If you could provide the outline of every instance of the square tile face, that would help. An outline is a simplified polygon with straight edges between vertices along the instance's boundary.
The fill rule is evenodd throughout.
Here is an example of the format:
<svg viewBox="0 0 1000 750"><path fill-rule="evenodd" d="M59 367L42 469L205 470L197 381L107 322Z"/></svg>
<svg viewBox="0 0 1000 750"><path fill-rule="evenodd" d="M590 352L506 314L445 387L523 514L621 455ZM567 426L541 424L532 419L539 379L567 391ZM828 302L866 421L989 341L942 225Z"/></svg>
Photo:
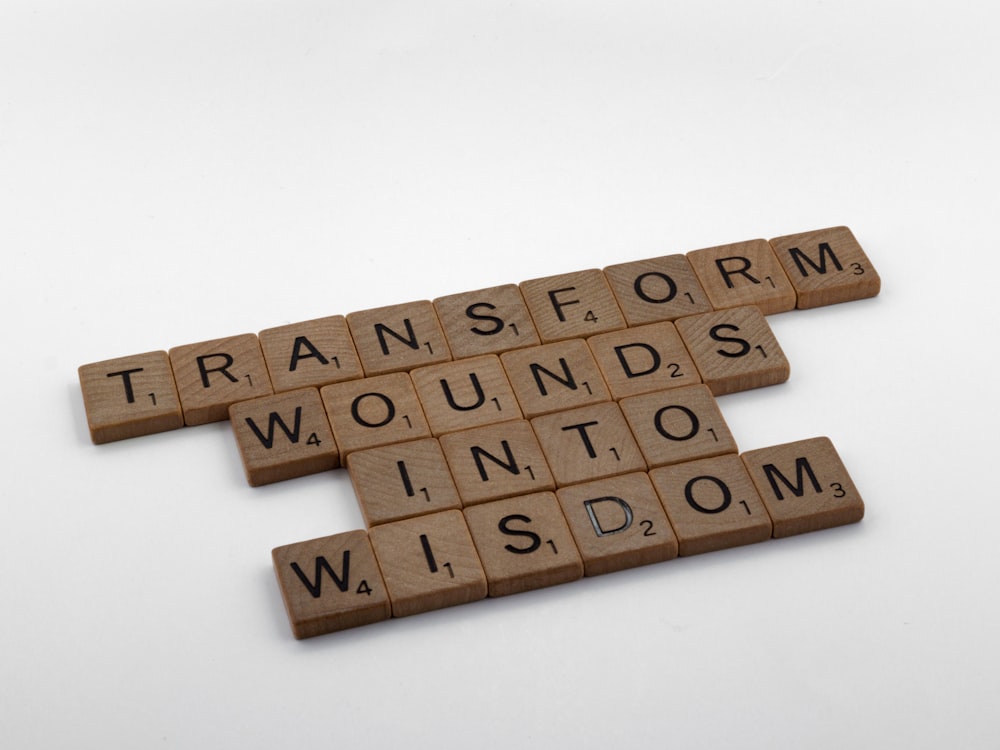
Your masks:
<svg viewBox="0 0 1000 750"><path fill-rule="evenodd" d="M463 504L469 506L507 497L555 489L555 484L548 465L534 432L527 421L514 421L443 435L440 442Z"/></svg>
<svg viewBox="0 0 1000 750"><path fill-rule="evenodd" d="M296 390L233 404L229 409L229 418L241 457L248 482L252 487L334 469L339 466L339 453L318 390L314 388Z"/></svg>
<svg viewBox="0 0 1000 750"><path fill-rule="evenodd" d="M499 597L577 580L583 577L583 565L572 536L553 493L543 492L478 505L465 510L466 519L487 578L489 597Z"/></svg>
<svg viewBox="0 0 1000 750"><path fill-rule="evenodd" d="M361 378L364 374L344 316L333 316L262 330L258 336L275 393L306 387L317 387L332 383Z"/></svg>
<svg viewBox="0 0 1000 750"><path fill-rule="evenodd" d="M510 284L481 290L451 295L435 299L433 303L440 320L453 355L456 359L487 354L498 354L505 351L537 345L541 343L520 291L516 285Z"/></svg>
<svg viewBox="0 0 1000 750"><path fill-rule="evenodd" d="M626 327L625 319L606 279L600 270L593 269L524 281L519 286L542 342L547 343L573 338L583 338L600 333Z"/></svg>
<svg viewBox="0 0 1000 750"><path fill-rule="evenodd" d="M169 356L187 426L227 420L229 406L238 401L248 400L273 393L269 377L257 336L251 333L175 347L169 350Z"/></svg>
<svg viewBox="0 0 1000 750"><path fill-rule="evenodd" d="M790 366L763 314L754 305L679 319L675 324L705 383L715 396L785 382L790 374Z"/></svg>
<svg viewBox="0 0 1000 750"><path fill-rule="evenodd" d="M84 365L79 368L78 372L92 443L99 444L176 429L184 425L180 403L166 351L156 351Z"/></svg>
<svg viewBox="0 0 1000 750"><path fill-rule="evenodd" d="M410 374L432 432L437 435L492 423L521 419L522 414L505 372L498 357L493 354L415 369Z"/></svg>
<svg viewBox="0 0 1000 750"><path fill-rule="evenodd" d="M416 301L350 313L346 316L349 328L366 375L370 376L410 370L417 367L449 361L452 357L439 321L430 301Z"/></svg>
<svg viewBox="0 0 1000 750"><path fill-rule="evenodd" d="M706 385L693 386L626 398L618 403L647 463L650 468L738 452L738 447L720 411L716 400Z"/></svg>
<svg viewBox="0 0 1000 750"><path fill-rule="evenodd" d="M386 375L324 386L320 391L334 435L343 458L353 451L427 437L431 434L408 373L394 373Z"/></svg>
<svg viewBox="0 0 1000 750"><path fill-rule="evenodd" d="M594 403L611 400L611 395L590 349L584 340L570 340L501 354L501 361L525 418L532 417Z"/></svg>
<svg viewBox="0 0 1000 750"><path fill-rule="evenodd" d="M401 617L479 600L487 596L487 582L477 553L461 511L452 510L384 524L371 528L369 535L387 587L394 617Z"/></svg>
<svg viewBox="0 0 1000 750"><path fill-rule="evenodd" d="M797 307L801 309L821 306L876 296L880 290L880 277L849 228L841 226L774 238L769 242L797 293Z"/></svg>
<svg viewBox="0 0 1000 750"><path fill-rule="evenodd" d="M819 437L746 452L742 459L772 519L775 538L803 533L861 521L864 515L864 503L832 442L827 437Z"/></svg>
<svg viewBox="0 0 1000 750"><path fill-rule="evenodd" d="M687 256L713 307L718 310L755 304L765 315L794 309L796 302L795 291L767 241L760 239L747 241L688 252Z"/></svg>
<svg viewBox="0 0 1000 750"><path fill-rule="evenodd" d="M586 340L615 399L644 393L685 386L701 382L701 377L675 327L672 322L662 322L594 336Z"/></svg>
<svg viewBox="0 0 1000 750"><path fill-rule="evenodd" d="M713 310L711 305L686 256L682 254L664 256L609 266L603 270L629 326L665 321Z"/></svg>
<svg viewBox="0 0 1000 750"><path fill-rule="evenodd" d="M647 474L638 472L559 489L556 494L584 561L586 576L592 576L672 559L678 556L678 542Z"/></svg>
<svg viewBox="0 0 1000 750"><path fill-rule="evenodd" d="M763 504L739 457L735 454L654 469L648 473L679 540L679 555L686 556L768 540L772 533L772 524Z"/></svg>
<svg viewBox="0 0 1000 750"><path fill-rule="evenodd" d="M615 475L646 470L646 465L636 442L618 405L612 401L536 418L531 423L556 482L559 487Z"/></svg>
<svg viewBox="0 0 1000 750"><path fill-rule="evenodd" d="M387 592L367 535L364 531L352 531L335 535L275 548L272 552L273 565L294 636L301 639L385 620L392 615Z"/></svg>
<svg viewBox="0 0 1000 750"><path fill-rule="evenodd" d="M461 509L461 502L443 453L437 440L430 438L353 452L346 463L362 513L369 527L384 523L445 510Z"/></svg>

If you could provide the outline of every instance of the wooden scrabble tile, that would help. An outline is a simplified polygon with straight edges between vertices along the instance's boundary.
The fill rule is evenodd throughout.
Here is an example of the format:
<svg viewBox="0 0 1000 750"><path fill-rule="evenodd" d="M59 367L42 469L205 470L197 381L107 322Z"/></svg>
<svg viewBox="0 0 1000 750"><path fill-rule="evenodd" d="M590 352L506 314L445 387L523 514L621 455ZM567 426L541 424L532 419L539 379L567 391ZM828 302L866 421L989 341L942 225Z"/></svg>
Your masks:
<svg viewBox="0 0 1000 750"><path fill-rule="evenodd" d="M858 522L864 517L864 503L832 442L826 436L745 452L742 459L771 517L773 524L773 537L778 538Z"/></svg>
<svg viewBox="0 0 1000 750"><path fill-rule="evenodd" d="M346 316L349 328L366 375L370 376L410 370L420 366L450 361L452 357L434 307L430 301L416 301L350 313Z"/></svg>
<svg viewBox="0 0 1000 750"><path fill-rule="evenodd" d="M301 639L385 620L392 615L385 585L366 533L358 530L275 548L272 552L273 565L294 636Z"/></svg>
<svg viewBox="0 0 1000 750"><path fill-rule="evenodd" d="M716 396L784 382L790 375L790 366L763 314L753 305L678 319L675 324L705 383Z"/></svg>
<svg viewBox="0 0 1000 750"><path fill-rule="evenodd" d="M402 617L482 599L487 595L487 582L461 510L452 510L388 523L373 527L369 534L388 591L394 617Z"/></svg>
<svg viewBox="0 0 1000 750"><path fill-rule="evenodd" d="M537 345L541 343L518 286L511 284L480 290L450 295L433 300L433 304L440 320L453 355L456 359L500 352Z"/></svg>
<svg viewBox="0 0 1000 750"><path fill-rule="evenodd" d="M495 355L485 355L414 369L410 375L432 432L437 435L488 424L522 418L521 411L499 358Z"/></svg>
<svg viewBox="0 0 1000 750"><path fill-rule="evenodd" d="M629 325L634 326L663 321L671 321L677 318L714 310L711 305L686 256L681 253L608 266L603 271Z"/></svg>
<svg viewBox="0 0 1000 750"><path fill-rule="evenodd" d="M263 330L258 335L267 367L275 393L306 387L318 387L332 383L361 378L364 374L344 316L337 315Z"/></svg>
<svg viewBox="0 0 1000 750"><path fill-rule="evenodd" d="M611 400L611 394L590 349L584 340L569 340L505 353L500 357L525 419L588 404Z"/></svg>
<svg viewBox="0 0 1000 750"><path fill-rule="evenodd" d="M383 523L445 510L460 509L462 505L442 450L436 439L428 438L399 444L394 444L351 453L347 461L347 466L360 507L368 528Z"/></svg>
<svg viewBox="0 0 1000 750"><path fill-rule="evenodd" d="M650 468L738 452L738 447L719 409L717 402L706 385L693 385L683 388L663 391L622 399L619 405L646 461Z"/></svg>
<svg viewBox="0 0 1000 750"><path fill-rule="evenodd" d="M686 556L763 541L771 537L772 529L771 521L759 496L739 457L734 454L658 468L648 472L679 541L679 555Z"/></svg>
<svg viewBox="0 0 1000 750"><path fill-rule="evenodd" d="M155 351L83 365L77 369L91 438L94 444L99 444L176 429L184 425L180 403L168 357L166 351Z"/></svg>
<svg viewBox="0 0 1000 750"><path fill-rule="evenodd" d="M580 338L626 327L625 319L603 273L597 268L524 281L519 286L541 340L546 343L573 338Z"/></svg>
<svg viewBox="0 0 1000 750"><path fill-rule="evenodd" d="M701 382L701 377L675 327L672 322L661 322L608 333L589 338L587 342L614 398L619 399L628 396L684 386Z"/></svg>
<svg viewBox="0 0 1000 750"><path fill-rule="evenodd" d="M175 347L168 352L184 415L185 425L199 425L228 419L228 408L233 403L272 394L272 387L257 336L253 334L244 334Z"/></svg>
<svg viewBox="0 0 1000 750"><path fill-rule="evenodd" d="M678 556L678 541L646 472L637 472L559 489L556 494L584 562L585 575L592 576L672 559Z"/></svg>
<svg viewBox="0 0 1000 750"><path fill-rule="evenodd" d="M767 241L760 239L691 251L687 256L713 307L717 310L755 304L765 315L794 309L796 301L795 291Z"/></svg>
<svg viewBox="0 0 1000 750"><path fill-rule="evenodd" d="M646 470L646 464L618 404L613 402L607 402L534 418L531 423L556 482L559 487L615 475Z"/></svg>
<svg viewBox="0 0 1000 750"><path fill-rule="evenodd" d="M229 407L229 417L243 463L248 483L253 487L333 469L339 467L339 454L318 389L306 388L235 403Z"/></svg>
<svg viewBox="0 0 1000 750"><path fill-rule="evenodd" d="M319 390L343 460L352 451L427 437L431 434L408 373L393 373L325 386Z"/></svg>
<svg viewBox="0 0 1000 750"><path fill-rule="evenodd" d="M487 503L465 509L464 513L487 579L489 597L499 597L577 580L583 577L584 570L581 558L553 492L542 492Z"/></svg>
<svg viewBox="0 0 1000 750"><path fill-rule="evenodd" d="M513 421L443 435L439 440L463 504L468 506L512 496L554 489L555 483L534 432L527 421Z"/></svg>
<svg viewBox="0 0 1000 750"><path fill-rule="evenodd" d="M880 290L880 277L849 228L844 225L770 239L773 250L796 291L798 309L809 308L876 296Z"/></svg>

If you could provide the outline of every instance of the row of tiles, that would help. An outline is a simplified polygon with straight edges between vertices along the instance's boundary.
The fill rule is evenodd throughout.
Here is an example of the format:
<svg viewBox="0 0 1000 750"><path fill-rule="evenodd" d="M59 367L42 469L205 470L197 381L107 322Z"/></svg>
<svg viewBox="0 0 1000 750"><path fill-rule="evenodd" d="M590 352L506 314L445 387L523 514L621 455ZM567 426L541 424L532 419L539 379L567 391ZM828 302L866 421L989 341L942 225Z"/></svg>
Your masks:
<svg viewBox="0 0 1000 750"><path fill-rule="evenodd" d="M657 562L857 522L864 516L864 503L831 441L826 438L813 438L768 448L698 460L576 484L553 491L536 492L384 523L373 527L278 547L272 551L273 564L293 633L298 639L496 596L502 596Z"/></svg>
<svg viewBox="0 0 1000 750"><path fill-rule="evenodd" d="M84 365L79 372L93 441L101 443L227 418L230 404L273 393L352 380L487 354L496 354L564 340L585 338L647 324L681 319L712 311L752 305L765 314L874 296L880 289L879 276L847 227L835 227L773 239L750 241L548 277L422 301L393 305L268 329L260 332L218 339Z"/></svg>

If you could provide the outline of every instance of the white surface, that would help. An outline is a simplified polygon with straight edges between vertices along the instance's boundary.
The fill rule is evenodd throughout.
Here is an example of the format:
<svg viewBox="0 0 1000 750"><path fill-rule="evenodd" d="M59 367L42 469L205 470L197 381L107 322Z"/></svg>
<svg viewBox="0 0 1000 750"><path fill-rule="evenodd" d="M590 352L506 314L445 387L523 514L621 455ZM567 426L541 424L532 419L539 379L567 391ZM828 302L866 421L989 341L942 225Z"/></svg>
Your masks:
<svg viewBox="0 0 1000 750"><path fill-rule="evenodd" d="M0 239L5 329L0 540L0 744L5 748L274 747L607 747L651 741L669 747L996 747L1000 670L997 558L995 277L1000 57L993 6L980 2L451 3L309 2L38 3L8 0L0 8ZM347 478L340 472L253 490L246 485L227 424L211 425L94 448L88 441L75 368L84 363L317 317L761 236L767 237L842 223L852 227L883 277L883 295L873 300L769 318L794 370L787 385L722 398L723 411L742 450L823 434L833 438L867 503L861 525L687 559L299 642L290 633L270 567L271 547L362 526Z"/></svg>

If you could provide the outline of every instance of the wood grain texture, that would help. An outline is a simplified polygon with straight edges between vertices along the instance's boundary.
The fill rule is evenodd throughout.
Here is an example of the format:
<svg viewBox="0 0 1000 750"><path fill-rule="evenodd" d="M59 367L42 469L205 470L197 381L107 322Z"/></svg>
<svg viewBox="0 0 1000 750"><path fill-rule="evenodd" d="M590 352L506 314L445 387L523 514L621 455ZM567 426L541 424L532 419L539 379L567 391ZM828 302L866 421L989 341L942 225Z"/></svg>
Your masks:
<svg viewBox="0 0 1000 750"><path fill-rule="evenodd" d="M175 347L169 350L169 356L187 426L227 420L230 404L272 394L273 390L257 336L253 334L244 334Z"/></svg>
<svg viewBox="0 0 1000 750"><path fill-rule="evenodd" d="M646 472L637 472L559 489L556 494L584 562L585 575L594 576L672 559L678 556L678 541Z"/></svg>
<svg viewBox="0 0 1000 750"><path fill-rule="evenodd" d="M407 371L420 366L450 361L452 356L436 313L431 301L415 301L350 313L346 316L348 325L365 373L368 376Z"/></svg>
<svg viewBox="0 0 1000 750"><path fill-rule="evenodd" d="M611 394L590 349L584 340L575 339L501 354L501 361L525 418L529 418L611 399Z"/></svg>
<svg viewBox="0 0 1000 750"><path fill-rule="evenodd" d="M761 238L688 252L687 257L702 285L710 302L716 310L755 304L764 314L778 313L794 309L796 304L795 291L767 241Z"/></svg>
<svg viewBox="0 0 1000 750"><path fill-rule="evenodd" d="M756 306L746 306L679 319L675 324L705 383L716 396L785 382L790 376L790 366L765 317Z"/></svg>
<svg viewBox="0 0 1000 750"><path fill-rule="evenodd" d="M436 298L433 302L453 355L456 359L488 354L498 354L502 352L537 345L541 342L518 286L511 284Z"/></svg>
<svg viewBox="0 0 1000 750"><path fill-rule="evenodd" d="M168 356L165 351L155 351L88 364L77 368L91 440L95 445L172 430L184 426L183 414Z"/></svg>
<svg viewBox="0 0 1000 750"><path fill-rule="evenodd" d="M243 464L248 484L258 486L335 469L340 465L339 454L318 389L306 388L235 403L229 407L229 418Z"/></svg>
<svg viewBox="0 0 1000 750"><path fill-rule="evenodd" d="M487 582L462 512L451 510L385 524L373 527L369 534L388 591L394 617L402 617L479 600L487 596Z"/></svg>
<svg viewBox="0 0 1000 750"><path fill-rule="evenodd" d="M629 326L665 321L713 310L711 305L686 256L681 253L608 266L603 270Z"/></svg>
<svg viewBox="0 0 1000 750"><path fill-rule="evenodd" d="M521 419L522 413L501 362L496 355L484 355L415 369L410 374L412 380L432 433L438 435L493 423Z"/></svg>
<svg viewBox="0 0 1000 750"><path fill-rule="evenodd" d="M499 597L578 580L584 573L582 560L555 496L552 492L542 492L487 503L464 509L464 513L487 579L489 597Z"/></svg>
<svg viewBox="0 0 1000 750"><path fill-rule="evenodd" d="M361 378L364 374L344 316L337 315L328 317L266 329L259 332L258 336L274 390L280 392L306 387L318 387L332 383Z"/></svg>
<svg viewBox="0 0 1000 750"><path fill-rule="evenodd" d="M826 437L818 437L745 452L741 457L772 519L774 538L783 537L859 522L864 516L864 502L831 440Z"/></svg>
<svg viewBox="0 0 1000 750"><path fill-rule="evenodd" d="M600 270L591 269L523 281L519 287L543 344L572 338L580 338L626 327L626 322L605 276Z"/></svg>
<svg viewBox="0 0 1000 750"><path fill-rule="evenodd" d="M701 382L701 377L673 322L661 322L590 337L587 342L614 399L672 388L677 388Z"/></svg>
<svg viewBox="0 0 1000 750"><path fill-rule="evenodd" d="M301 639L386 620L392 615L386 587L365 531L351 531L275 548L272 552L272 560L281 594L294 636Z"/></svg>
<svg viewBox="0 0 1000 750"><path fill-rule="evenodd" d="M881 287L880 277L850 229L844 225L773 238L770 243L778 260L781 264L796 291L798 309L810 308L873 297L879 294Z"/></svg>

